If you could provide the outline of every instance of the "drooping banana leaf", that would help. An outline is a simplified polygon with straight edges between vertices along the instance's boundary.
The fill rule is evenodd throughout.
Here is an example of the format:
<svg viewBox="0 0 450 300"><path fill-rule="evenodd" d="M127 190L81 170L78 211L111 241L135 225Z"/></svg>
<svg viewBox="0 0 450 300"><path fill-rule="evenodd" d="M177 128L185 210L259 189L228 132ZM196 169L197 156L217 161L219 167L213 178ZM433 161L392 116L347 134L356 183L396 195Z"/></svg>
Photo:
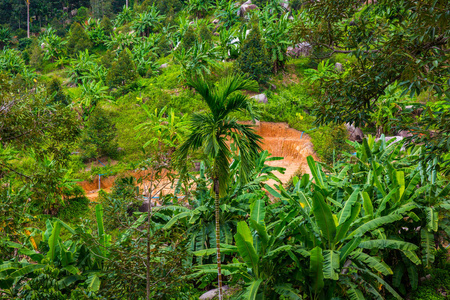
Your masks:
<svg viewBox="0 0 450 300"><path fill-rule="evenodd" d="M310 270L309 268L311 278L312 280L311 284L313 289L316 294L320 292L323 288L324 286L323 261L324 259L322 253L322 249L318 246L317 246L310 251Z"/></svg>

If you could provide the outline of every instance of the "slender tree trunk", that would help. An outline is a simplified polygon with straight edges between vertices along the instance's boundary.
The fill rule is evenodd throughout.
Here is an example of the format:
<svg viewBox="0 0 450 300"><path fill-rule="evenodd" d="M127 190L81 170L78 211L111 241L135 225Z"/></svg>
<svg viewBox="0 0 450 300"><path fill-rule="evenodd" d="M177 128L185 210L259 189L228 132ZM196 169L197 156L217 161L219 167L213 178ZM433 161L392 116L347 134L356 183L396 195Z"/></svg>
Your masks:
<svg viewBox="0 0 450 300"><path fill-rule="evenodd" d="M376 131L376 138L380 138L382 133L383 133L383 129L381 125L378 125Z"/></svg>
<svg viewBox="0 0 450 300"><path fill-rule="evenodd" d="M128 8L128 0L126 0L126 8Z"/></svg>
<svg viewBox="0 0 450 300"><path fill-rule="evenodd" d="M150 248L150 241L151 235L150 233L151 227L152 207L151 202L153 195L153 182L150 183L148 206L148 218L147 223L148 221L147 232L147 240L146 267L146 300L150 300L150 257L151 253Z"/></svg>
<svg viewBox="0 0 450 300"><path fill-rule="evenodd" d="M30 21L29 8L30 3L29 5L29 2L27 2L27 37L30 38L30 23L29 25Z"/></svg>
<svg viewBox="0 0 450 300"><path fill-rule="evenodd" d="M219 195L219 182L218 178L214 179L215 202L215 219L216 241L217 258L218 280L218 299L221 300L223 299L222 290L222 284L221 263L220 242L220 226Z"/></svg>

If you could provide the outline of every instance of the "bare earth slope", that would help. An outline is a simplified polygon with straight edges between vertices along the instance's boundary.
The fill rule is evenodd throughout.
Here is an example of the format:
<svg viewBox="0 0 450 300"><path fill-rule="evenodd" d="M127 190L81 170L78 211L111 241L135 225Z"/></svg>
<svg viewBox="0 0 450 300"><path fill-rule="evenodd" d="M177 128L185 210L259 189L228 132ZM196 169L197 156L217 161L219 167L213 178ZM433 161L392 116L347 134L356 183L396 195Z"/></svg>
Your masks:
<svg viewBox="0 0 450 300"><path fill-rule="evenodd" d="M289 127L287 123L256 122L256 132L263 137L263 141L262 148L276 157L284 157L283 160L268 162L269 165L286 168L285 174L275 173L283 183L287 183L292 176L299 170L303 173L310 173L310 172L306 159L310 154L317 160L310 137L302 132Z"/></svg>
<svg viewBox="0 0 450 300"><path fill-rule="evenodd" d="M268 162L269 165L286 168L284 175L276 171L275 174L284 184L288 182L293 175L298 171L305 173L310 173L306 160L307 156L311 155L317 160L310 137L302 132L289 127L287 123L256 122L255 126L256 132L263 137L263 141L262 148L276 157L282 157L285 159L281 160ZM93 182L81 182L80 184L85 190L88 198L94 201L98 196L98 178L95 178ZM100 187L108 192L114 182L114 177L102 178ZM270 186L276 182L269 182ZM248 121L244 123L250 124Z"/></svg>

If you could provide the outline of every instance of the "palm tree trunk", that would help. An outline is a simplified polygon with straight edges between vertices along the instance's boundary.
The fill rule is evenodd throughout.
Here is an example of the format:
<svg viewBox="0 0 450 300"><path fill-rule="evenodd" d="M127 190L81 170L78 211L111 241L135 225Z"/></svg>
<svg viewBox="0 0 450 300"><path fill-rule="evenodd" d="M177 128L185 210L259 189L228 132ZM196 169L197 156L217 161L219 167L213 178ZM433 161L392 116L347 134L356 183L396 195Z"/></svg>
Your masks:
<svg viewBox="0 0 450 300"><path fill-rule="evenodd" d="M219 182L218 178L214 179L215 202L215 220L216 242L217 259L218 279L218 299L221 300L223 299L222 290L222 284L221 263L220 242L220 224L219 197Z"/></svg>
<svg viewBox="0 0 450 300"><path fill-rule="evenodd" d="M29 10L29 5L30 5L28 1L27 3L27 38L30 38L30 23L29 25L30 21Z"/></svg>

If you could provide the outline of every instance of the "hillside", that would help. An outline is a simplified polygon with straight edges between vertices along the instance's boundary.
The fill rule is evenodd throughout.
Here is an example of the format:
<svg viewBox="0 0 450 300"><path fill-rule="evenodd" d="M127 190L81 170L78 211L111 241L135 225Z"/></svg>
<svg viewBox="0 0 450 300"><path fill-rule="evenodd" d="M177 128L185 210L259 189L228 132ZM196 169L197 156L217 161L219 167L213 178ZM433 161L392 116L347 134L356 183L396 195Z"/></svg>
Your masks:
<svg viewBox="0 0 450 300"><path fill-rule="evenodd" d="M450 211L450 6L445 0L323 0L319 1L273 0L226 1L222 0L111 0L23 1L7 0L0 2L0 299L304 299L308 300L351 299L447 299L450 292L449 269Z"/></svg>

